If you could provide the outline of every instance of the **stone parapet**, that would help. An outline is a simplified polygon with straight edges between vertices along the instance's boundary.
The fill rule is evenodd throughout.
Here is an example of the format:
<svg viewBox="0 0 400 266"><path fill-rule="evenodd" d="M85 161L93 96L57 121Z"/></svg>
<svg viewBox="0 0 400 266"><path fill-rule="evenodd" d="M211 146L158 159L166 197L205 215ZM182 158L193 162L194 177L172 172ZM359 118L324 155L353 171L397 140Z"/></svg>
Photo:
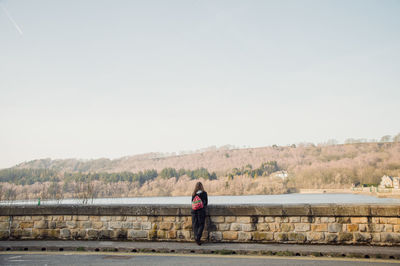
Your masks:
<svg viewBox="0 0 400 266"><path fill-rule="evenodd" d="M303 204L301 205L219 205L209 206L205 231L202 236L205 241L220 242L245 242L315 244L359 244L382 245L400 245L400 205L315 205ZM166 206L162 205L78 206L0 206L0 239L58 239L71 240L75 239L92 240L129 240L152 241L189 241L193 240L191 217L191 210L189 205L180 205Z"/></svg>

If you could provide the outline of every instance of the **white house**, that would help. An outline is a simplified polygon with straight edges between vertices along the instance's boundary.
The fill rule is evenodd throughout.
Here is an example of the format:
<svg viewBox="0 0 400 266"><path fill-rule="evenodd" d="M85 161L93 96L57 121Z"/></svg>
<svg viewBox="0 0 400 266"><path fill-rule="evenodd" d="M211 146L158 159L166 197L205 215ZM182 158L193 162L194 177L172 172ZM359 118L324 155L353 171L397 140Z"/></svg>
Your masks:
<svg viewBox="0 0 400 266"><path fill-rule="evenodd" d="M400 177L396 177L386 176L386 175L382 177L379 187L382 188L389 188L400 189Z"/></svg>
<svg viewBox="0 0 400 266"><path fill-rule="evenodd" d="M282 179L286 179L288 176L288 175L287 171L278 171L280 172L276 172L275 176Z"/></svg>

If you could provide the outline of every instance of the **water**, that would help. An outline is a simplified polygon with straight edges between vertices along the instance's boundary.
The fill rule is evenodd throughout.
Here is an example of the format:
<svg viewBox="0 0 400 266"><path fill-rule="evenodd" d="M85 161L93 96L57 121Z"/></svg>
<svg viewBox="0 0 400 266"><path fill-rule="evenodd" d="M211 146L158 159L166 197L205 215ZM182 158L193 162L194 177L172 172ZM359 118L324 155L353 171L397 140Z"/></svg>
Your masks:
<svg viewBox="0 0 400 266"><path fill-rule="evenodd" d="M234 205L247 204L251 205L258 204L266 205L287 204L289 205L294 204L400 204L400 199L388 198L379 198L365 195L349 194L284 194L280 195L257 195L235 196L209 196L209 205ZM178 197L148 197L126 198L101 198L90 200L88 200L87 204L92 205L111 205L148 204L160 204L164 205L183 204L190 204L191 197L185 196ZM66 199L59 201L53 200L45 201L41 201L41 205L50 205L54 204L69 205L73 205L82 204L83 200L81 199ZM37 200L26 201L0 202L0 205L37 205Z"/></svg>

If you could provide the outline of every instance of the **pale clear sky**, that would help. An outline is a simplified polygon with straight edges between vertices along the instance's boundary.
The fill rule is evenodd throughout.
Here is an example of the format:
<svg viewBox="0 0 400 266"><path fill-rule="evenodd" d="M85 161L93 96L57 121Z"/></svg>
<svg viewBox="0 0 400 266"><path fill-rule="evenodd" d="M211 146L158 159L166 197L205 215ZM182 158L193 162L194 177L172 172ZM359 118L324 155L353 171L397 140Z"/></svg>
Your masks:
<svg viewBox="0 0 400 266"><path fill-rule="evenodd" d="M0 168L9 167L20 162L42 158L112 158L148 152L174 152L224 144L257 146L282 145L305 141L318 143L333 138L342 141L347 138L379 138L383 135L400 133L400 1L348 1L277 1L190 0L170 1L27 0L0 0Z"/></svg>

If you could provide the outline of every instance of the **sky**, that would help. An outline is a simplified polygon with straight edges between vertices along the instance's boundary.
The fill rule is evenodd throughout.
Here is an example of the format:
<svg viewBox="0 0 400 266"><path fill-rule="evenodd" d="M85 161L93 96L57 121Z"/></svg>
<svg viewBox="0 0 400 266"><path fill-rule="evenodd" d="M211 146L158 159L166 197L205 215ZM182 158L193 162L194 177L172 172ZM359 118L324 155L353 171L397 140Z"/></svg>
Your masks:
<svg viewBox="0 0 400 266"><path fill-rule="evenodd" d="M0 168L10 167L20 162L43 158L113 158L150 152L176 152L226 144L255 147L306 142L320 143L333 138L341 142L348 138L379 138L384 135L397 135L400 131L400 1L378 0L293 1L175 0L166 1L94 0L0 0Z"/></svg>

